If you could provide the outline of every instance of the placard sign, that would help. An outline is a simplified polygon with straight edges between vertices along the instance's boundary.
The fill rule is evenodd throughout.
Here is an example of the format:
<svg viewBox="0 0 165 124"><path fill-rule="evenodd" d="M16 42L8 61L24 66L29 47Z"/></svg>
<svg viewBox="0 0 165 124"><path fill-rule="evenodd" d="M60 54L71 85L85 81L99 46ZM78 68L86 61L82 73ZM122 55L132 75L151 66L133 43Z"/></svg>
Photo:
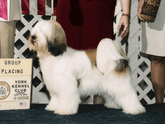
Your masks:
<svg viewBox="0 0 165 124"><path fill-rule="evenodd" d="M32 66L32 59L0 59L0 110L4 110L19 109L28 109L30 108L31 90L31 84Z"/></svg>

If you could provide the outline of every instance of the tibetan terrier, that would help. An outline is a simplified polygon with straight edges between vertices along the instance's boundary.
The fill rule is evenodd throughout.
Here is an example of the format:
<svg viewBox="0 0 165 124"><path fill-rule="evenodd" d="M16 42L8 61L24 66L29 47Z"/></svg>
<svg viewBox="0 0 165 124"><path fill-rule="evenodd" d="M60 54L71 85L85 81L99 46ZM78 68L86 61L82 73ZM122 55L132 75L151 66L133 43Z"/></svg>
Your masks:
<svg viewBox="0 0 165 124"><path fill-rule="evenodd" d="M124 113L131 114L139 114L145 112L145 108L141 105L131 82L130 72L130 68L125 54L121 47L116 42L112 40L107 38L101 40L97 48L91 50L79 51L71 48L67 46L66 36L64 31L58 22L54 21L39 21L32 30L29 40L29 50L36 51L45 84L50 95L50 101L46 108L46 110L54 111L56 114L65 115L73 114L77 113L79 105L81 102L81 97L90 95L92 96L96 94L103 97L105 101L105 107L109 108L122 109Z"/></svg>

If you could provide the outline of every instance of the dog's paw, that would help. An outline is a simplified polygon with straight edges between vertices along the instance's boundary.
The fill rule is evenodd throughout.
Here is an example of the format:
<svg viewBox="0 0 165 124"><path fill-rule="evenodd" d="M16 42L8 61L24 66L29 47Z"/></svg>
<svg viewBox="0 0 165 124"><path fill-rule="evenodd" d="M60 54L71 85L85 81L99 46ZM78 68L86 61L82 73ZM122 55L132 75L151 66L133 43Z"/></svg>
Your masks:
<svg viewBox="0 0 165 124"><path fill-rule="evenodd" d="M105 106L107 108L117 109L121 109L122 108L113 102L109 103L105 103L104 107Z"/></svg>
<svg viewBox="0 0 165 124"><path fill-rule="evenodd" d="M73 108L75 109L69 108L67 108L63 109L65 108L61 109L57 108L55 111L55 114L62 115L73 115L77 113L77 109Z"/></svg>
<svg viewBox="0 0 165 124"><path fill-rule="evenodd" d="M50 105L46 105L48 106L45 108L45 110L50 111L55 111L55 107Z"/></svg>
<svg viewBox="0 0 165 124"><path fill-rule="evenodd" d="M145 113L146 111L144 107L142 106L139 107L135 108L137 107L127 110L123 110L124 113L129 114L135 115Z"/></svg>

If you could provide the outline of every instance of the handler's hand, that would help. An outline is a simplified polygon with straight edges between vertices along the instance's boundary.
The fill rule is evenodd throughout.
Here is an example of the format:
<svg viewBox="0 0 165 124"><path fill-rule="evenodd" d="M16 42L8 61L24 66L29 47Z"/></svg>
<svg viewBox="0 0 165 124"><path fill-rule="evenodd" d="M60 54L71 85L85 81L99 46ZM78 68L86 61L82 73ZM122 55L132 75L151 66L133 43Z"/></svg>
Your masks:
<svg viewBox="0 0 165 124"><path fill-rule="evenodd" d="M130 22L130 17L125 15L122 15L122 16L119 23L118 28L119 31L123 25L124 27L124 28L121 34L121 38L124 39L124 37L128 34L129 30Z"/></svg>
<svg viewBox="0 0 165 124"><path fill-rule="evenodd" d="M142 8L144 5L144 0L139 0L138 9L138 16L140 20L145 21L145 20L140 17L140 13L142 12Z"/></svg>

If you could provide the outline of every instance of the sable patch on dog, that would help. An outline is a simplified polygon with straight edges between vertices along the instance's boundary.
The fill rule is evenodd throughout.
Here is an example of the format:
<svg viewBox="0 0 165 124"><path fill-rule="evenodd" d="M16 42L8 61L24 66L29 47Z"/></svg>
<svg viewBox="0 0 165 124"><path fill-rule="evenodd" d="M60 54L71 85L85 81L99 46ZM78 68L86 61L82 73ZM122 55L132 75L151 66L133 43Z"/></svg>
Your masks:
<svg viewBox="0 0 165 124"><path fill-rule="evenodd" d="M115 71L119 74L121 74L130 73L131 69L130 69L128 60L122 59L116 61L117 64L115 65L117 65L115 69Z"/></svg>
<svg viewBox="0 0 165 124"><path fill-rule="evenodd" d="M97 67L96 58L97 49L88 49L90 50L85 50L85 52L88 58L89 58L92 65L92 67Z"/></svg>

